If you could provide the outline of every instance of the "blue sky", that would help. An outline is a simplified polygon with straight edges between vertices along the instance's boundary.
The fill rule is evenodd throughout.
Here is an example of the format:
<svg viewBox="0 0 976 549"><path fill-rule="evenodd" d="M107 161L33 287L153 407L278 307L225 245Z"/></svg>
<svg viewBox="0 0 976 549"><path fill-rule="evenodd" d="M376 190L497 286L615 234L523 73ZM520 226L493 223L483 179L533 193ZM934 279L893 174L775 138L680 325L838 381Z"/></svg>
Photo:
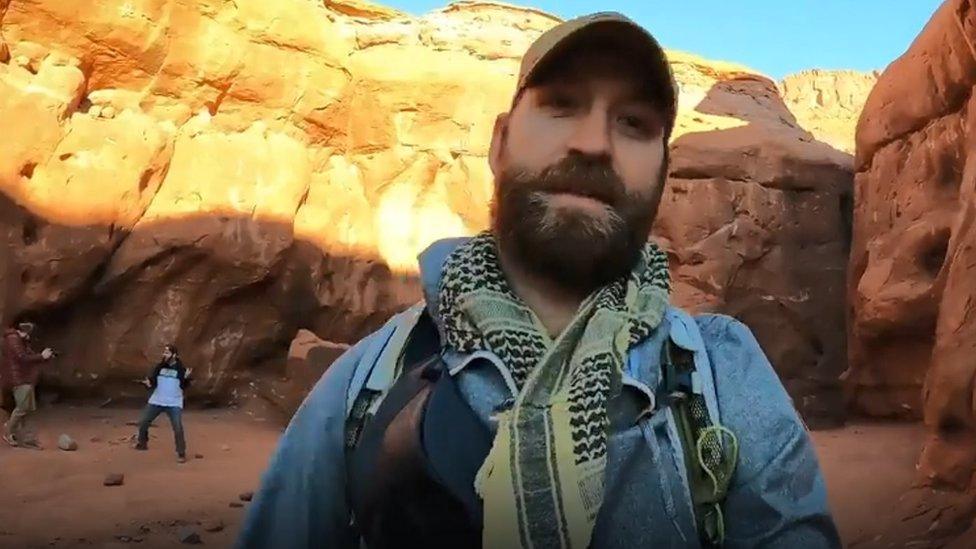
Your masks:
<svg viewBox="0 0 976 549"><path fill-rule="evenodd" d="M565 18L595 11L614 10L624 13L648 28L665 47L688 51L709 58L739 62L777 79L787 74L808 68L873 70L882 69L905 51L941 3L941 0L611 0L601 2L574 0L535 0L524 2L509 2L532 6ZM417 15L446 5L446 0L376 0L380 3Z"/></svg>

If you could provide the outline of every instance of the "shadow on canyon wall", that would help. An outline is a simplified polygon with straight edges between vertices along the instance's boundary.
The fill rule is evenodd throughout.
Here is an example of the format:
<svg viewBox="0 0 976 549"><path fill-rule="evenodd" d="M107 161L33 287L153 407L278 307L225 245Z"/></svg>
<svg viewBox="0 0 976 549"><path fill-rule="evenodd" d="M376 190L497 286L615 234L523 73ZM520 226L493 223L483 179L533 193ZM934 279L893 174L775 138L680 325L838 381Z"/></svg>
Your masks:
<svg viewBox="0 0 976 549"><path fill-rule="evenodd" d="M739 118L740 126L682 135L672 143L671 186L655 231L671 244L673 272L678 283L677 302L693 310L711 310L735 316L747 324L759 340L802 414L813 427L834 425L844 420L846 406L840 375L846 370L845 286L852 225L852 186L851 157L817 140L801 128L771 83L753 75L716 83L695 108L700 113ZM687 226L701 225L700 235L687 230ZM682 293L683 280L696 290ZM749 108L750 101L762 103L762 109ZM668 208L679 211L668 220Z"/></svg>
<svg viewBox="0 0 976 549"><path fill-rule="evenodd" d="M137 224L130 233L111 226L66 226L42 219L0 194L0 227L7 244L0 253L0 313L5 324L24 312L40 322L42 343L61 349L63 355L45 372L45 387L67 397L142 399L145 393L131 381L147 371L166 342L175 342L199 381L189 393L190 401L218 406L257 396L274 403L292 402L309 387L284 382L287 350L298 329L306 329L331 342L352 343L379 326L391 315L421 298L416 275L393 272L375 253L329 250L294 236L291 220L262 221L237 213L209 213ZM802 131L776 91L761 94L765 110L741 106L737 101L755 101L755 87L770 88L772 84L758 76L717 82L697 107L698 112L739 118L741 125L728 129L686 133L672 143L671 177L654 234L671 255L676 304L697 312L712 311L734 315L752 328L804 416L816 426L843 422L845 411L838 375L845 370L844 288L851 219L851 176L849 158Z"/></svg>

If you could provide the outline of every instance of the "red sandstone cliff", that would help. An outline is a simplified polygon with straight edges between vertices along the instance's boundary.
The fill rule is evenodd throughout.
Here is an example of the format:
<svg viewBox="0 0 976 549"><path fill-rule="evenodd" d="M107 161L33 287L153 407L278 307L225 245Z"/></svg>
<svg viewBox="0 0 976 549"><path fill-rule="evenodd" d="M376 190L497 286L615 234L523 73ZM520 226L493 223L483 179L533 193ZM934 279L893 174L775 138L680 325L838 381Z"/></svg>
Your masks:
<svg viewBox="0 0 976 549"><path fill-rule="evenodd" d="M976 368L976 231L975 169L970 157L974 137L973 92L976 87L976 59L972 45L976 39L976 10L968 0L949 0L942 6L905 54L886 69L868 101L858 126L854 238L849 286L852 389L858 405L869 413L891 415L906 413L923 416L930 432L920 462L920 472L933 483L971 489L976 467L976 420L973 385Z"/></svg>
<svg viewBox="0 0 976 549"><path fill-rule="evenodd" d="M538 11L484 2L461 2L417 19L367 2L243 1L0 0L0 113L5 141L0 156L0 314L35 311L43 322L43 338L66 352L47 382L73 392L124 395L167 340L177 342L200 379L193 396L221 400L253 394L293 402L273 389L288 373L285 356L296 331L303 327L328 340L349 343L419 296L413 264L415 254L435 238L473 233L487 225L491 182L485 159L493 117L508 105L519 57L532 39L557 20ZM816 128L803 130L803 93L788 83L786 105L776 83L744 67L674 52L670 56L681 88L681 110L674 139L671 182L655 232L672 256L677 302L693 309L734 313L752 326L805 415L818 418L842 415L837 377L846 366L843 302L851 190L851 158ZM807 109L855 107L844 100ZM817 93L831 86L817 78Z"/></svg>

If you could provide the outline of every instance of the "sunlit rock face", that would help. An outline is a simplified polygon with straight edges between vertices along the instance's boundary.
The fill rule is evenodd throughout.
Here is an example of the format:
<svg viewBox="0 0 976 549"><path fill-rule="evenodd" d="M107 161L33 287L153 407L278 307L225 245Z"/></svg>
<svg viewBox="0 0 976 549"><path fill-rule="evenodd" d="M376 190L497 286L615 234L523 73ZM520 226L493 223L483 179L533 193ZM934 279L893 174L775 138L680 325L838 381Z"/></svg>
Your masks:
<svg viewBox="0 0 976 549"><path fill-rule="evenodd" d="M856 125L866 100L877 80L878 72L867 73L849 70L829 70L811 69L787 76L779 85L786 104L802 126L813 134L817 139L826 143L839 150L853 154L855 149L854 137Z"/></svg>
<svg viewBox="0 0 976 549"><path fill-rule="evenodd" d="M494 117L509 106L520 55L534 38L559 20L540 11L484 2L461 2L419 18L361 1L155 0L0 0L0 121L6 141L0 152L0 307L5 319L29 310L43 323L42 340L65 350L46 382L77 393L142 394L128 381L148 368L165 342L175 341L199 378L193 395L221 401L257 394L275 401L296 402L275 389L289 374L285 355L300 327L338 344L352 342L420 296L414 256L437 238L471 234L488 226L492 181L486 158ZM776 83L742 66L671 51L672 66L681 89L680 112L672 144L671 178L654 235L671 255L676 303L694 310L733 313L751 326L803 412L813 418L837 418L841 411L837 377L846 368L843 302L851 188L851 157L806 131L784 102Z"/></svg>
<svg viewBox="0 0 976 549"><path fill-rule="evenodd" d="M976 244L973 149L973 90L976 85L976 67L972 47L976 31L976 12L969 1L946 1L903 56L886 68L867 102L857 129L854 235L849 278L851 384L858 408L878 416L923 415L932 432L919 465L924 475L959 486L970 483L976 458L976 419L974 415L973 378L976 371Z"/></svg>

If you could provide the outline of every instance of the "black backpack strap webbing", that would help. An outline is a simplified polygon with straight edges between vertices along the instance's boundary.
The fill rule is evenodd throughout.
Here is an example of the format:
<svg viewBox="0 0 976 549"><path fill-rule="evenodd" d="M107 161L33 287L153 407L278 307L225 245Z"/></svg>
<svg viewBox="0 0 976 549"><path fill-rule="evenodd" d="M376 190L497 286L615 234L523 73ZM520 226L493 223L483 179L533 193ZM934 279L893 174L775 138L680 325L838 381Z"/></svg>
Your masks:
<svg viewBox="0 0 976 549"><path fill-rule="evenodd" d="M697 376L693 353L676 345L668 337L662 349L662 382L657 401L672 409L684 456L684 460L700 543L705 548L720 548L724 542L724 517L722 508L737 459L737 441L732 433L719 424L712 421Z"/></svg>

